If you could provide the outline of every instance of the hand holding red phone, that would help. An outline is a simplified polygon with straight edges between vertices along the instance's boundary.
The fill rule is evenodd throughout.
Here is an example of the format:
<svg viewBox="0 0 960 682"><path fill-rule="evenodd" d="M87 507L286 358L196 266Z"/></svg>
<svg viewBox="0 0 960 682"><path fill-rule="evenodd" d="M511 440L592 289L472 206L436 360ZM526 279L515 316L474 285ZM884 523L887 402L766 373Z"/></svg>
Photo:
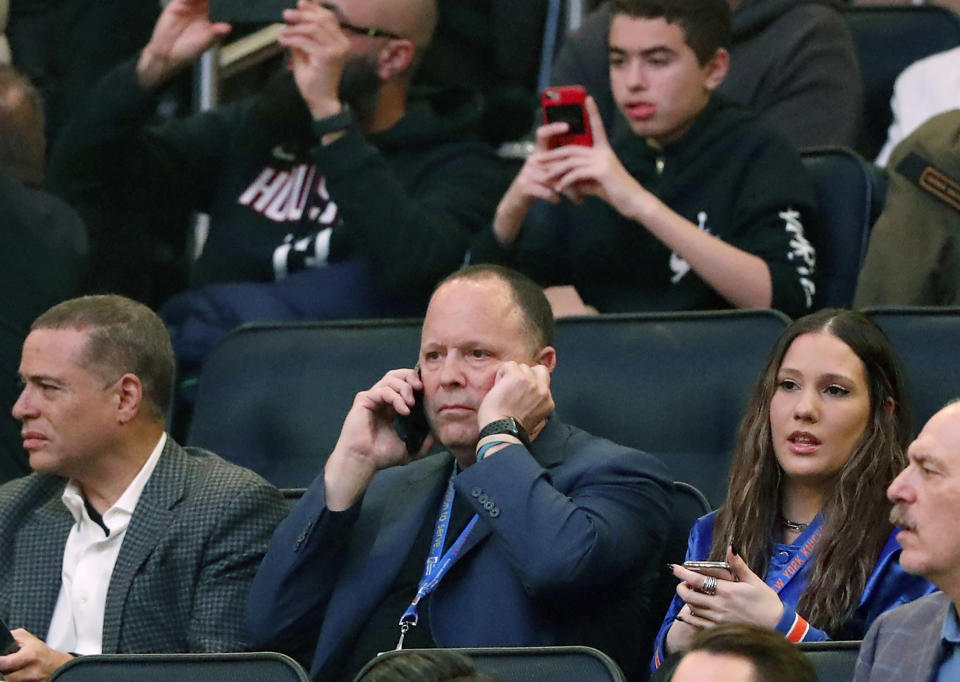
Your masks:
<svg viewBox="0 0 960 682"><path fill-rule="evenodd" d="M541 94L541 103L545 124L566 123L568 127L566 132L550 137L548 144L549 149L567 145L593 146L593 139L591 125L585 103L588 95L584 86L574 85L548 87Z"/></svg>

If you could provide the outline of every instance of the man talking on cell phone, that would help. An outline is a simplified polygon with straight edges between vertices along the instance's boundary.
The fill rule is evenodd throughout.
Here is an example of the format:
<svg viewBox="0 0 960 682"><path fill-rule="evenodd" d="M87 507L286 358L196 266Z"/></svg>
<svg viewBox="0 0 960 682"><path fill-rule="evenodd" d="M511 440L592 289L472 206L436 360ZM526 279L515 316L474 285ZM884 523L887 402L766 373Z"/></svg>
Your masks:
<svg viewBox="0 0 960 682"><path fill-rule="evenodd" d="M357 395L326 465L290 516L279 526L249 595L246 622L256 644L265 648L315 647L311 673L317 679L347 679L380 651L405 648L591 643L608 651L628 670L644 656L646 592L656 578L669 519L670 483L663 466L653 457L590 435L561 422L555 414L549 379L557 363L550 306L539 287L520 274L497 266L474 266L448 276L433 292L422 328L419 369L396 369ZM420 389L431 433L418 453L410 454L393 427L395 417L410 414ZM425 456L436 443L444 452Z"/></svg>

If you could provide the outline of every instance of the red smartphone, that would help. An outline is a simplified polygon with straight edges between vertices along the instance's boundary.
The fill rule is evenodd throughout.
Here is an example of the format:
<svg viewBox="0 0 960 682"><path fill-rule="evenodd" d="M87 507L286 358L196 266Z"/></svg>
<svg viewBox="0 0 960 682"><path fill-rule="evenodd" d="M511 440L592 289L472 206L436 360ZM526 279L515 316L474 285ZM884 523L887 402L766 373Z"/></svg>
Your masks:
<svg viewBox="0 0 960 682"><path fill-rule="evenodd" d="M550 140L550 148L572 144L592 147L593 141L588 117L584 104L587 94L586 88L578 85L548 87L541 94L541 104L545 123L565 122L569 124L569 133L555 136Z"/></svg>

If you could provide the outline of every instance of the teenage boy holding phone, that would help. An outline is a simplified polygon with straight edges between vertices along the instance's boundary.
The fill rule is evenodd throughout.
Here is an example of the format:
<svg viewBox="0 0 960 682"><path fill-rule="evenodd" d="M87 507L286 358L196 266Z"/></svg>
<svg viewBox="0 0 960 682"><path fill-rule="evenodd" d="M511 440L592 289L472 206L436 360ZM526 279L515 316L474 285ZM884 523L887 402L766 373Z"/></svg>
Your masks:
<svg viewBox="0 0 960 682"><path fill-rule="evenodd" d="M593 146L567 145L551 149L550 139L569 131L565 122L544 125L537 130L537 145L499 204L491 232L476 243L471 259L509 263L546 285L573 285L581 298L562 306L556 288L552 300L557 314L713 308L778 308L793 316L809 310L813 305L815 252L804 230L814 212L815 199L799 158L789 141L762 127L751 114L711 96L727 74L729 63L730 12L726 0L613 0L609 40L611 89L631 131L609 141L593 98L584 103L593 135Z"/></svg>

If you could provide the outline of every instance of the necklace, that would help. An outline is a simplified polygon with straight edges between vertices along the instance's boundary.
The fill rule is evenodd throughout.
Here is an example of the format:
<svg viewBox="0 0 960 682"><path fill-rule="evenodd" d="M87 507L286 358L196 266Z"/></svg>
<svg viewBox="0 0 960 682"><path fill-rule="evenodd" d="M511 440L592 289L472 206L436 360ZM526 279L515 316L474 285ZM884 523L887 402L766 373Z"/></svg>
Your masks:
<svg viewBox="0 0 960 682"><path fill-rule="evenodd" d="M781 522L783 527L788 530L799 533L804 531L808 527L809 523L805 523L790 521L785 518L781 517Z"/></svg>

